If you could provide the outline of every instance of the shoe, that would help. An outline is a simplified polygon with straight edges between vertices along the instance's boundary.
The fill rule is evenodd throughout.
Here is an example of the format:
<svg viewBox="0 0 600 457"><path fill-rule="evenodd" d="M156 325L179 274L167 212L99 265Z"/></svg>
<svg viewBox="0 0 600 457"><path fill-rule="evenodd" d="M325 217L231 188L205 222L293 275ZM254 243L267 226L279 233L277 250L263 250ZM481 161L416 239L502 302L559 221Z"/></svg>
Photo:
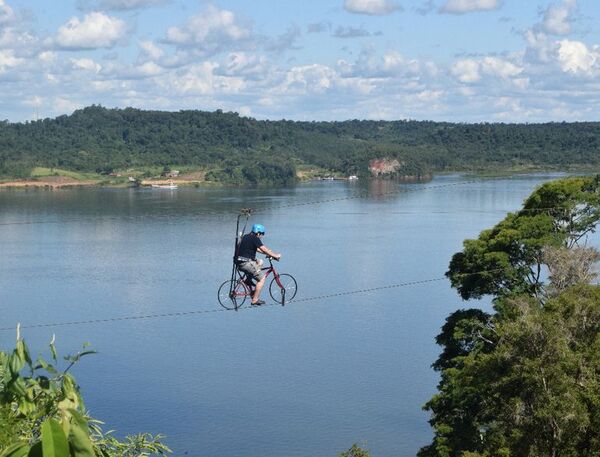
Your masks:
<svg viewBox="0 0 600 457"><path fill-rule="evenodd" d="M257 306L264 305L266 302L264 300L260 300L260 299L255 302L251 302L252 307L253 306Z"/></svg>

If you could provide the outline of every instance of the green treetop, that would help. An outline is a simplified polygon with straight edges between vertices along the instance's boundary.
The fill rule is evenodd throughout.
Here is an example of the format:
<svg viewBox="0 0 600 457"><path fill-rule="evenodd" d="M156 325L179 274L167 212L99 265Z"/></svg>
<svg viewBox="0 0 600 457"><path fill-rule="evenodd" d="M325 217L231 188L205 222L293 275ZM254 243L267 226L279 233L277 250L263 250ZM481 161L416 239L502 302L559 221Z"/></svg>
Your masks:
<svg viewBox="0 0 600 457"><path fill-rule="evenodd" d="M585 236L593 231L598 221L598 178L569 178L544 184L527 199L522 210L509 215L492 229L483 231L477 240L466 240L463 251L453 256L448 274L453 285L463 298L476 298L486 294L493 295L495 313L489 314L477 309L456 311L448 317L437 340L443 351L433 366L441 375L438 391L424 407L431 412L430 422L434 430L433 442L419 451L419 457L514 457L600 456L600 298L600 286L591 284L596 277L595 265L600 258L600 253L593 248L582 246ZM547 271L548 281L542 281L543 271ZM481 270L495 270L481 274Z"/></svg>

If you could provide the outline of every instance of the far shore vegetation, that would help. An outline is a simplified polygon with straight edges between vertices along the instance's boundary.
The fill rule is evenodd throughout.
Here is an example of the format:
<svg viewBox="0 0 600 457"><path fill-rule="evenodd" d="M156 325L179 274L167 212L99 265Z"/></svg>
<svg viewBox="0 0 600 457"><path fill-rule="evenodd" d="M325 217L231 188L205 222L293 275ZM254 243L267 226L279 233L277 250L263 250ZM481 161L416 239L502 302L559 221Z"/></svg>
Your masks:
<svg viewBox="0 0 600 457"><path fill-rule="evenodd" d="M68 115L22 123L0 122L0 185L17 181L45 185L98 185L127 186L132 178L139 184L152 179L172 179L180 184L199 185L273 186L288 185L300 180L328 177L371 176L370 164L375 160L385 160L389 165L380 176L428 178L434 173L463 172L486 174L548 170L596 170L600 164L600 122L528 124L483 123L471 124L405 120L397 121L352 120L336 122L264 121L240 116L236 113L195 111L164 112L133 109L109 109L94 105ZM180 172L176 177L165 175L167 169Z"/></svg>

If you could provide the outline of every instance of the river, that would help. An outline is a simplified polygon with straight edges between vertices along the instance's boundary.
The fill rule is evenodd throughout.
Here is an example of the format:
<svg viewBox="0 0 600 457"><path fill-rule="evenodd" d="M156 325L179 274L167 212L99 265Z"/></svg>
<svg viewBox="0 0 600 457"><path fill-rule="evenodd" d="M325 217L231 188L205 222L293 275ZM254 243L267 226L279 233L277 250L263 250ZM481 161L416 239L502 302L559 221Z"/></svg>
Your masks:
<svg viewBox="0 0 600 457"><path fill-rule="evenodd" d="M33 352L48 355L47 345L54 333L60 353L75 352L86 341L99 353L84 358L73 371L91 414L121 435L144 431L164 434L175 455L262 457L336 456L356 442L370 449L374 457L411 456L433 436L421 407L435 391L438 375L429 367L440 351L433 341L450 312L463 307L490 308L489 300L464 303L443 277L452 254L461 249L462 241L491 226L516 209L536 186L559 175L539 174L490 179L453 175L439 176L426 183L321 181L284 189L254 189L181 188L176 190L94 188L52 191L12 190L0 191L0 328L11 328L21 321L22 333ZM216 301L217 286L229 276L237 211L244 206L256 209L251 221L266 225L265 245L284 254L277 270L295 275L299 285L296 304L226 311ZM0 331L0 348L14 348L15 331ZM36 324L72 324L31 327Z"/></svg>

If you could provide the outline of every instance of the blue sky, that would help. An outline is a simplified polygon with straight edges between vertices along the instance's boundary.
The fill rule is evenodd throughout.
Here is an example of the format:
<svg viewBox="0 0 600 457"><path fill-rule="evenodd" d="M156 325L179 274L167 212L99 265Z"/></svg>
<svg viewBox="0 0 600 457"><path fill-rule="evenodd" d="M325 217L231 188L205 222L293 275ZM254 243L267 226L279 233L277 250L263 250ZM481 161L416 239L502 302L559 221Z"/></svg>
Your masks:
<svg viewBox="0 0 600 457"><path fill-rule="evenodd" d="M333 120L354 119L422 119L458 122L528 122L600 120L600 28L594 26L600 18L600 2L594 0L519 1L515 0L219 0L76 0L72 1L0 0L0 118L16 121L61 115L90 104L176 111L182 109L223 110L263 119Z"/></svg>

